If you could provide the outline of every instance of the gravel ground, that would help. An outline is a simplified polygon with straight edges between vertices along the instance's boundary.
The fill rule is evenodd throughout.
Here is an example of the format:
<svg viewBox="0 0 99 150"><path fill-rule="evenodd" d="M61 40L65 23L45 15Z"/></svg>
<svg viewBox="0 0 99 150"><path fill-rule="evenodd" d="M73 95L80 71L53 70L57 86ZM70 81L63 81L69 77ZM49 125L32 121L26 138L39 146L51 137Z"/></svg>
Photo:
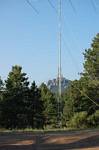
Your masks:
<svg viewBox="0 0 99 150"><path fill-rule="evenodd" d="M83 131L66 131L42 133L24 132L5 133L3 132L0 133L0 150L70 150L68 149L75 150L99 150L99 130L85 130Z"/></svg>

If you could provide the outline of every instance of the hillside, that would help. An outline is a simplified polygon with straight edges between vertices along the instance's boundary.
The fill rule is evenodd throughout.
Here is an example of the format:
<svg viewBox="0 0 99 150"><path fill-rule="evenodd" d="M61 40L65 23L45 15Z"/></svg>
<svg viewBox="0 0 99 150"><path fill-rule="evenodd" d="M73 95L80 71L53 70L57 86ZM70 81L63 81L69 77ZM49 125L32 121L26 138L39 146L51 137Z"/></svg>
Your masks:
<svg viewBox="0 0 99 150"><path fill-rule="evenodd" d="M58 78L55 79L55 78L51 80L50 79L47 83L47 87L54 93L57 93L58 89ZM64 91L68 86L70 84L70 80L69 80L64 77L62 77L62 83L61 81L62 85L62 92L64 92Z"/></svg>

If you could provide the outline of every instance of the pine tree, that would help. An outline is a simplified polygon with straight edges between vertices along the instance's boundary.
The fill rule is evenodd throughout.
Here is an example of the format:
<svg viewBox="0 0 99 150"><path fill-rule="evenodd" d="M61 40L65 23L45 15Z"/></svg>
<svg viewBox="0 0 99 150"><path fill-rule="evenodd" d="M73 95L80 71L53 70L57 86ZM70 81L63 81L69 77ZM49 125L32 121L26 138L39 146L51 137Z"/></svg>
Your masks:
<svg viewBox="0 0 99 150"><path fill-rule="evenodd" d="M17 66L13 66L11 71L8 76L7 80L5 82L5 88L3 104L2 111L2 118L3 116L2 122L3 126L7 128L24 128L26 127L28 122L27 121L27 115L26 108L28 97L28 87L29 83L25 73L22 73L22 67L15 65Z"/></svg>
<svg viewBox="0 0 99 150"><path fill-rule="evenodd" d="M43 102L41 98L41 93L39 89L39 87L38 89L35 83L36 82L33 82L30 88L29 93L29 98L27 106L28 112L28 119L29 127L36 128L43 128L44 119L43 116Z"/></svg>
<svg viewBox="0 0 99 150"><path fill-rule="evenodd" d="M85 60L84 67L84 73L88 78L92 80L96 80L99 79L99 32L93 40L92 45L91 43L91 48L90 48L86 50L85 51L84 56Z"/></svg>
<svg viewBox="0 0 99 150"><path fill-rule="evenodd" d="M44 122L46 128L46 126L55 127L56 126L57 112L57 104L54 94L52 93L51 92L43 82L40 87L41 93L41 98L44 104L44 111L43 111L45 123Z"/></svg>
<svg viewBox="0 0 99 150"><path fill-rule="evenodd" d="M83 82L84 80L83 87L83 92L84 90L86 94L93 100L93 102L91 101L89 103L89 107L90 105L89 109L90 111L88 112L91 112L92 110L92 112L99 108L97 104L99 104L99 33L98 33L95 38L94 38L90 48L86 50L85 51L84 56L85 60L84 67L84 72L82 78ZM96 103L92 103L94 102L95 102Z"/></svg>

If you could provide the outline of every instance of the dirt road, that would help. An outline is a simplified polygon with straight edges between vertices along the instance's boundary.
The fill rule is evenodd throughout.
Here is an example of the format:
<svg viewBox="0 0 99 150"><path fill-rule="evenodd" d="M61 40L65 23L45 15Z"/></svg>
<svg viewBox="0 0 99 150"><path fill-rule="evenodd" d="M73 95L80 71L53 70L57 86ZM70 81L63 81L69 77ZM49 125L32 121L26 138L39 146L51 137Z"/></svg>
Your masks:
<svg viewBox="0 0 99 150"><path fill-rule="evenodd" d="M35 134L31 132L24 132L4 133L0 133L0 150L70 150L68 149L75 150L99 150L99 130L88 130L84 131L66 131L58 132L40 133L35 133Z"/></svg>

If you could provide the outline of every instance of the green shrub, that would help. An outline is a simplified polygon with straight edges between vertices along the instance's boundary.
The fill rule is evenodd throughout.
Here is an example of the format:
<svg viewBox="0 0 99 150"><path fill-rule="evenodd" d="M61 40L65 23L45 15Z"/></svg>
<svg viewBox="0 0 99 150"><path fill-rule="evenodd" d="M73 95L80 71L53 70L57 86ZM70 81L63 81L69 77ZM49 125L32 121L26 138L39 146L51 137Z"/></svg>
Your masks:
<svg viewBox="0 0 99 150"><path fill-rule="evenodd" d="M96 110L96 112L88 117L87 120L89 128L90 127L95 127L99 126L99 110Z"/></svg>
<svg viewBox="0 0 99 150"><path fill-rule="evenodd" d="M86 123L87 117L87 112L78 112L80 113L75 113L74 115L67 124L67 127L74 128L86 128L87 126L87 121Z"/></svg>

